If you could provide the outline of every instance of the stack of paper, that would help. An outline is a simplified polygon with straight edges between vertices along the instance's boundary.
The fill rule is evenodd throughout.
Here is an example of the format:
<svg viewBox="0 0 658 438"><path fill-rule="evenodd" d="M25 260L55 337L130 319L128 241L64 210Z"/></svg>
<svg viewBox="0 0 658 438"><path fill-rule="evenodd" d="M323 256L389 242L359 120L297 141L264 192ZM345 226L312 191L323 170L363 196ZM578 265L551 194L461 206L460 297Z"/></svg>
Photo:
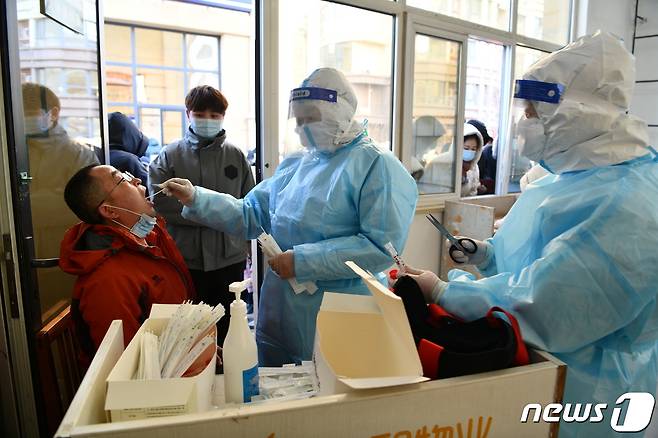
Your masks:
<svg viewBox="0 0 658 438"><path fill-rule="evenodd" d="M143 379L177 378L190 373L194 368L195 361L201 357L212 356L216 348L215 343L215 325L225 313L223 306L219 303L215 308L203 303L194 305L189 302L182 303L169 320L160 337L148 332L144 333L140 341L140 358L135 378Z"/></svg>
<svg viewBox="0 0 658 438"><path fill-rule="evenodd" d="M259 384L260 394L256 396L252 397L252 402L262 402L292 400L312 397L318 394L319 387L314 365L312 361L303 361L301 365L288 364L281 367L259 367Z"/></svg>
<svg viewBox="0 0 658 438"><path fill-rule="evenodd" d="M141 380L152 380L161 378L160 367L158 355L158 336L152 333L147 331L142 336L140 340L140 358L135 378Z"/></svg>

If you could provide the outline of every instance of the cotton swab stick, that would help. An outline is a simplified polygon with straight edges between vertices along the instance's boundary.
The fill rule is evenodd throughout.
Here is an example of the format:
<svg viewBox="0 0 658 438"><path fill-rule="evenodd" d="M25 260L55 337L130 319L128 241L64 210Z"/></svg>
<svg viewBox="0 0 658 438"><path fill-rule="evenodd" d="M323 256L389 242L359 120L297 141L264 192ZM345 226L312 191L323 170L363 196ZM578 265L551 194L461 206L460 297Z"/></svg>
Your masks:
<svg viewBox="0 0 658 438"><path fill-rule="evenodd" d="M162 192L167 188L165 187L162 188L162 189L146 197L148 198L152 201L156 195ZM159 186L162 187L162 185Z"/></svg>

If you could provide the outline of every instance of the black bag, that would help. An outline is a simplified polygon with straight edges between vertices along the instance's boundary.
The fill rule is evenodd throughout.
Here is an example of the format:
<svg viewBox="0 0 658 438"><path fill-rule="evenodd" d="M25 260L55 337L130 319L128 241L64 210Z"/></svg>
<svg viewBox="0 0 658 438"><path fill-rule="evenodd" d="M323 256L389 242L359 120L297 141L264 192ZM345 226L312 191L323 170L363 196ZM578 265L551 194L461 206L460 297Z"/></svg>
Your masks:
<svg viewBox="0 0 658 438"><path fill-rule="evenodd" d="M421 290L415 280L408 276L402 276L396 283L393 288L395 294L402 298L423 368L424 376L432 379L452 377L506 368L512 366L524 365L529 362L528 353L522 338L517 321L512 315L500 308L494 307L482 318L472 321L466 322L452 315L436 304L426 304ZM497 312L504 314L510 322L496 316Z"/></svg>

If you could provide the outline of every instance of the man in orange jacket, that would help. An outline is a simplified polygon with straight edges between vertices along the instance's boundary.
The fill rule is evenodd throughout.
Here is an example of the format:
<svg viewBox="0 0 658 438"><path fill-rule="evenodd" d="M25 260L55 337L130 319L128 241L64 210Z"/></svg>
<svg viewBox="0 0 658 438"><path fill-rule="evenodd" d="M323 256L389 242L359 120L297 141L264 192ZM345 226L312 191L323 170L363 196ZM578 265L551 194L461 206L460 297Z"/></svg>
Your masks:
<svg viewBox="0 0 658 438"><path fill-rule="evenodd" d="M157 218L151 201L145 198L145 187L141 185L141 180L107 165L92 165L80 169L67 183L64 194L67 205L82 221L68 230L61 244L59 265L63 271L78 276L74 289L71 308L83 352L82 362L90 360L101 342L112 320L119 319L123 321L124 341L127 345L149 313L152 303L166 303L177 304L194 297L194 287L183 259L161 218Z"/></svg>

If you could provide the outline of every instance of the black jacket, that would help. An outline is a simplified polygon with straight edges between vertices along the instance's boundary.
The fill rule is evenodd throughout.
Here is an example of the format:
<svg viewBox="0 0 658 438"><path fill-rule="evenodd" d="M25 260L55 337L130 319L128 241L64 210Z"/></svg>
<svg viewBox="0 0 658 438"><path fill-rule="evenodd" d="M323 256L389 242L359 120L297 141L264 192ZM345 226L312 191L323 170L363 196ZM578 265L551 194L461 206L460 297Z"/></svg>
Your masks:
<svg viewBox="0 0 658 438"><path fill-rule="evenodd" d="M147 186L147 173L145 164L140 161L140 157L144 155L149 143L148 137L144 136L131 120L123 114L119 112L114 112L109 115L108 122L109 132L110 164L121 171L127 171L142 180L143 184Z"/></svg>

